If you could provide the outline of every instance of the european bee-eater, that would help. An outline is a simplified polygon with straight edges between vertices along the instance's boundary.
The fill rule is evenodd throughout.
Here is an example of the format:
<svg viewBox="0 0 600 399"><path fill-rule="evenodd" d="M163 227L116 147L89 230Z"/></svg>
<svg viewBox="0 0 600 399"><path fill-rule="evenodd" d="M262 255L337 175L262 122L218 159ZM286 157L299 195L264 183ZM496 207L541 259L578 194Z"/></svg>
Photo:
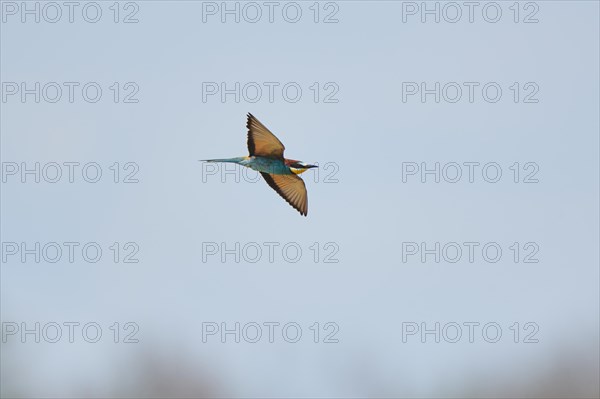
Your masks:
<svg viewBox="0 0 600 399"><path fill-rule="evenodd" d="M318 167L297 160L287 159L283 156L285 148L278 138L249 112L247 119L248 136L247 141L249 156L224 159L204 160L208 162L225 162L238 164L260 172L267 183L283 198L302 215L306 216L308 211L307 191L304 182L298 175L311 168Z"/></svg>

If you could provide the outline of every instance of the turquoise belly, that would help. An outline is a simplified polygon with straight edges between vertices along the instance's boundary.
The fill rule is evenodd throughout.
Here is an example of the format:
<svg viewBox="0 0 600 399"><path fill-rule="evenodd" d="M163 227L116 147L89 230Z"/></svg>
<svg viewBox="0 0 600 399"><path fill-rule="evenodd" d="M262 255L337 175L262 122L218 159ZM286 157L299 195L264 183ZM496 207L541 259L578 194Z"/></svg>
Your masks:
<svg viewBox="0 0 600 399"><path fill-rule="evenodd" d="M257 171L272 174L277 174L281 175L292 174L292 173L282 160L263 157L250 157L246 160L239 163L244 166L245 166Z"/></svg>

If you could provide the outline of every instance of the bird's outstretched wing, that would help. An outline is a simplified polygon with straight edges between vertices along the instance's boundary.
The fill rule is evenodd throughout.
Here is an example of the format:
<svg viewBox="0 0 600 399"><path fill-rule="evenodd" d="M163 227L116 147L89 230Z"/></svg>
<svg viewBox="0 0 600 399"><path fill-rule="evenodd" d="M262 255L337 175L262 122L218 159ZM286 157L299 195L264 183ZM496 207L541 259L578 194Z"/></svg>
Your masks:
<svg viewBox="0 0 600 399"><path fill-rule="evenodd" d="M258 156L274 158L283 158L285 147L273 133L269 131L266 127L251 114L249 112L247 121L248 135L248 139L247 143L250 156Z"/></svg>
<svg viewBox="0 0 600 399"><path fill-rule="evenodd" d="M307 216L308 206L307 191L303 180L296 175L280 175L261 172L262 175L266 182L283 198L294 208L299 211L301 215Z"/></svg>

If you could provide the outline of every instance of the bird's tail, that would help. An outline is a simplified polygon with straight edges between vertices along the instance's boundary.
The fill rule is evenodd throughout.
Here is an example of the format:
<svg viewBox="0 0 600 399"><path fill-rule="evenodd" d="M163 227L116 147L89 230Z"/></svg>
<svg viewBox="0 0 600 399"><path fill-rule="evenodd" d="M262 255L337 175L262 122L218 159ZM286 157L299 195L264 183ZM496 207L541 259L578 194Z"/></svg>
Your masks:
<svg viewBox="0 0 600 399"><path fill-rule="evenodd" d="M242 161L246 159L246 157L234 157L236 158L219 159L201 160L199 161L208 162L219 162L234 163L238 163L238 164Z"/></svg>

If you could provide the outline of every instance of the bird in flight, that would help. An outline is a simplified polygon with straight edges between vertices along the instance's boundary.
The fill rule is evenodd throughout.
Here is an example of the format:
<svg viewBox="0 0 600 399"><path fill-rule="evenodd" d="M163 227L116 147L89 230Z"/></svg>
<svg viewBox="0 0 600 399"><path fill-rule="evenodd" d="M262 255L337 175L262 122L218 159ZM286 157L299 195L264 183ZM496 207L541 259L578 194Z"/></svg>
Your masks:
<svg viewBox="0 0 600 399"><path fill-rule="evenodd" d="M207 162L221 162L234 163L259 171L267 183L274 190L302 215L306 216L308 211L307 191L304 182L298 175L311 168L318 167L297 160L287 159L283 156L285 148L278 138L249 112L247 119L248 136L247 141L249 156L224 159L203 160Z"/></svg>

